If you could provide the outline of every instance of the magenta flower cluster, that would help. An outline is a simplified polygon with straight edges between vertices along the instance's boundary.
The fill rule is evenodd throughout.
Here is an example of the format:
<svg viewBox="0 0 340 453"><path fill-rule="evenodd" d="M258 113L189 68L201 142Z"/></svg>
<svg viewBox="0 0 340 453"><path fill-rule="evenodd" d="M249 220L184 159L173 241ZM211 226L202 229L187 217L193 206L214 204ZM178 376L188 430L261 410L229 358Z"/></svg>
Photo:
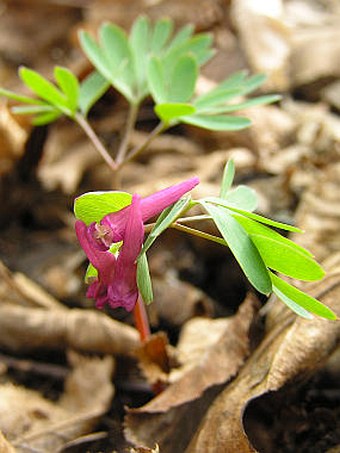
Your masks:
<svg viewBox="0 0 340 453"><path fill-rule="evenodd" d="M136 279L137 265L136 260L141 250L144 238L144 223L174 203L199 183L198 178L192 178L183 182L167 188L143 199L139 195L134 194L130 205L119 211L107 215L98 223L93 223L88 226L78 219L75 226L77 237L89 260L99 273L96 280L90 284L86 296L95 299L97 308L103 308L106 303L113 308L124 307L127 311L131 311L137 302L138 290ZM116 254L110 251L112 244L123 242Z"/></svg>

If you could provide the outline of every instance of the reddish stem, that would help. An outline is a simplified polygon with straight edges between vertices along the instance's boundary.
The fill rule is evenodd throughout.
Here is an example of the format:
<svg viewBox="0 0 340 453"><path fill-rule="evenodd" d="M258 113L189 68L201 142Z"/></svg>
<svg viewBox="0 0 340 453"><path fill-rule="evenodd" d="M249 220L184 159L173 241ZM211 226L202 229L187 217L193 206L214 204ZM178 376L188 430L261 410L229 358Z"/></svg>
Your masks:
<svg viewBox="0 0 340 453"><path fill-rule="evenodd" d="M133 313L134 313L135 325L138 331L139 331L141 342L143 342L147 340L150 336L150 330L149 323L146 311L145 306L141 298L142 297L138 297Z"/></svg>

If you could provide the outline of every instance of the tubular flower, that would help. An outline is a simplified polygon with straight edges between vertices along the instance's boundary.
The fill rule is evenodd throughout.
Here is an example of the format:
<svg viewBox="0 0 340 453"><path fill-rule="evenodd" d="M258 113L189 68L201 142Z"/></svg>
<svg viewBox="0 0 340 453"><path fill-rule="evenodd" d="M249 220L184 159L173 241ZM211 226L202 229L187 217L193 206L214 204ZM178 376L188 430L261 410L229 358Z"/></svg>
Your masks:
<svg viewBox="0 0 340 453"><path fill-rule="evenodd" d="M119 211L107 215L98 223L92 223L88 226L80 220L76 221L75 228L78 239L89 260L98 272L98 278L88 287L87 296L95 299L97 308L101 308L108 303L112 308L123 307L129 312L133 309L138 297L138 291L136 279L137 266L136 261L141 250L144 237L144 222L156 215L175 202L199 183L198 178L192 178L183 182L160 191L143 199L137 194L133 195L131 204ZM116 245L115 250L119 249L117 253L112 252L112 245Z"/></svg>

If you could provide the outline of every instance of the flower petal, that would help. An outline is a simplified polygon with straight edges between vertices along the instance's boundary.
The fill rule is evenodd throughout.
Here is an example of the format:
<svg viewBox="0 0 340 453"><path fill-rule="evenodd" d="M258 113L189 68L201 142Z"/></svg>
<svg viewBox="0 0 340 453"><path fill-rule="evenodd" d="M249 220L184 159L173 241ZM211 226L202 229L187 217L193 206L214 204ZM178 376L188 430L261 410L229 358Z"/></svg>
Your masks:
<svg viewBox="0 0 340 453"><path fill-rule="evenodd" d="M144 236L144 229L140 207L141 203L141 198L137 195L133 195L132 202L130 206L129 215L127 219L124 235L124 241L117 260L115 271L114 281L109 286L108 290L109 302L111 307L115 308L122 305L128 312L132 310L137 300L138 294L138 290L136 280L136 260L141 250Z"/></svg>
<svg viewBox="0 0 340 453"><path fill-rule="evenodd" d="M87 227L85 223L79 220L77 220L75 225L75 229L77 237L81 246L85 252L89 260L92 264L98 271L99 275L99 280L105 283L109 283L112 279L116 263L116 257L107 250L101 250L98 245L98 243L93 236L93 224Z"/></svg>
<svg viewBox="0 0 340 453"><path fill-rule="evenodd" d="M142 221L144 222L163 211L166 208L174 203L185 194L194 188L199 182L199 178L195 177L157 192L147 197L141 199L141 203ZM107 225L112 229L114 237L114 242L117 242L123 239L123 231L128 218L131 205L130 205L117 212L106 215L101 222L102 225Z"/></svg>
<svg viewBox="0 0 340 453"><path fill-rule="evenodd" d="M199 184L199 179L196 177L187 180L178 184L174 185L162 190L155 193L141 200L141 204L142 218L143 222L158 214L181 198L185 194L191 190L197 185Z"/></svg>

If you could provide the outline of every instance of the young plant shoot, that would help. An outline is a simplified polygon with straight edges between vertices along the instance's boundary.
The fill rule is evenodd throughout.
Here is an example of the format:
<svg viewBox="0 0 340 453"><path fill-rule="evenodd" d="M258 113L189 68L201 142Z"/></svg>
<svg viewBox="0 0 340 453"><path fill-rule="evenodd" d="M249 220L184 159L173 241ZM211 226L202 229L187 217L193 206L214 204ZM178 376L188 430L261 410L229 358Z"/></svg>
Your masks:
<svg viewBox="0 0 340 453"><path fill-rule="evenodd" d="M151 24L147 17L141 16L134 23L129 34L115 24L107 23L101 25L97 39L85 31L80 33L80 44L86 56L93 65L93 72L81 82L70 70L59 66L54 69L54 84L33 70L21 66L18 75L35 96L30 97L0 88L0 94L19 104L12 107L14 113L33 115L33 124L41 125L53 122L63 115L76 122L83 130L114 173L145 149L155 137L169 128L181 123L216 131L236 131L250 126L250 119L233 114L238 110L277 101L280 97L274 94L245 99L264 82L265 76L260 74L248 77L247 73L242 71L230 76L207 93L196 95L196 87L200 69L214 54L211 35L204 33L194 34L193 27L189 25L174 33L172 20L163 19ZM165 229L172 228L216 242L230 249L252 286L260 293L267 295L273 292L291 309L302 317L311 318L313 314L329 319L336 319L336 315L329 308L281 278L280 274L294 279L310 281L322 279L324 272L308 251L270 228L299 232L298 228L271 220L254 213L257 205L256 193L245 185L231 189L235 170L231 160L226 166L219 195L193 201L187 194L200 182L195 177L144 198L121 191L95 192L86 193L75 200L76 232L78 239L90 262L85 279L89 285L87 296L95 299L98 309L108 305L113 308L122 307L129 311L138 308L137 324L146 336L147 328L143 318L141 300L149 304L153 297L146 253L157 238ZM117 149L107 151L88 120L90 110L110 87L119 92L127 101L129 109L125 130ZM130 148L130 137L135 127L140 106L148 96L154 101L154 110L159 122L144 143L134 148ZM202 218L212 220L221 236L214 236L191 226L194 221L197 225ZM193 205L200 205L205 214L193 217L186 215ZM144 225L147 221L157 215L158 219L154 225ZM145 232L149 234L144 242Z"/></svg>

